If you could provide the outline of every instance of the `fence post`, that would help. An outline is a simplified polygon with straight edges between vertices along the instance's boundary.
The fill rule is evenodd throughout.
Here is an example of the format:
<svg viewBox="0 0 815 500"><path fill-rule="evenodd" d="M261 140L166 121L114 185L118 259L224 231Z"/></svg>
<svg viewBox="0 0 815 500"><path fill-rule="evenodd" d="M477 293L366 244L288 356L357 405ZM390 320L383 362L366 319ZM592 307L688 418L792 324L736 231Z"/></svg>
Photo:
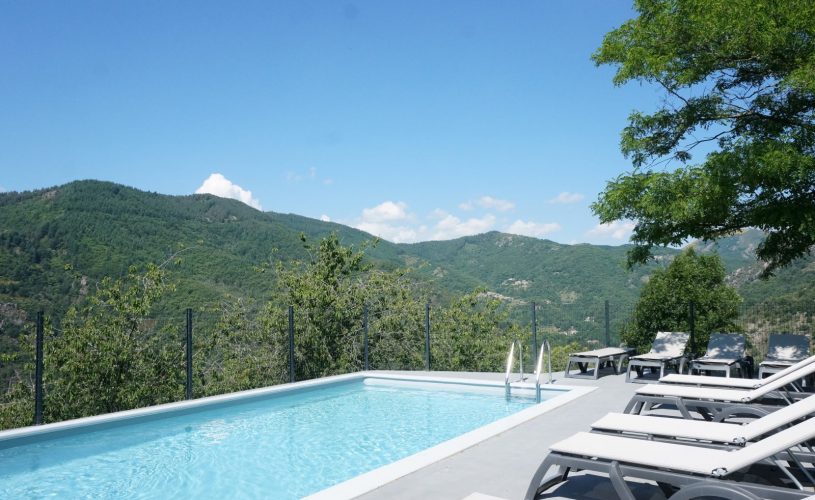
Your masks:
<svg viewBox="0 0 815 500"><path fill-rule="evenodd" d="M611 343L610 334L610 312L609 301L605 299L604 305L605 327L605 347L609 347Z"/></svg>
<svg viewBox="0 0 815 500"><path fill-rule="evenodd" d="M364 370L369 370L369 359L368 322L368 307L365 303L363 310L363 337L364 359Z"/></svg>
<svg viewBox="0 0 815 500"><path fill-rule="evenodd" d="M288 306L288 323L289 345L289 376L290 382L295 382L295 364L294 341L294 310L293 306Z"/></svg>
<svg viewBox="0 0 815 500"><path fill-rule="evenodd" d="M38 311L36 317L36 355L35 378L35 410L34 421L35 425L41 425L43 413L43 348L44 326L44 315L42 311Z"/></svg>
<svg viewBox="0 0 815 500"><path fill-rule="evenodd" d="M690 348L691 356L695 357L696 352L695 331L695 303L691 300L689 303L689 320L688 318L690 332L689 339Z"/></svg>
<svg viewBox="0 0 815 500"><path fill-rule="evenodd" d="M193 392L192 388L193 380L193 361L192 338L192 309L187 307L186 312L186 399L189 400L193 398Z"/></svg>
<svg viewBox="0 0 815 500"><path fill-rule="evenodd" d="M430 301L427 301L425 309L425 365L426 371L430 371L431 367L430 339Z"/></svg>
<svg viewBox="0 0 815 500"><path fill-rule="evenodd" d="M535 361L538 349L537 332L536 309L536 303L532 301L531 306L532 334L532 344L531 361L531 365L534 366Z"/></svg>

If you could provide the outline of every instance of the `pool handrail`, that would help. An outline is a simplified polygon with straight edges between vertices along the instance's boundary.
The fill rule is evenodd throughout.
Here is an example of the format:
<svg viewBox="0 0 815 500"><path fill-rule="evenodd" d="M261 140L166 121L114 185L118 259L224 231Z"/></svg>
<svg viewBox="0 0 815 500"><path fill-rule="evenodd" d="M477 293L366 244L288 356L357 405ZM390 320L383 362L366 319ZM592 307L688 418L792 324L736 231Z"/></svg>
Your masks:
<svg viewBox="0 0 815 500"><path fill-rule="evenodd" d="M506 396L510 396L511 390L511 386L510 377L514 359L515 346L518 345L519 353L519 360L520 376L519 381L524 381L523 360L523 346L519 339L514 339L511 345L509 354L507 359L505 375L505 390Z"/></svg>
<svg viewBox="0 0 815 500"><path fill-rule="evenodd" d="M548 368L548 384L552 384L551 346L548 339L544 337L539 353L537 361L535 373L536 377L535 383L536 385L536 402L540 404L541 398L541 389L540 376L543 366L543 357L545 352L547 354Z"/></svg>

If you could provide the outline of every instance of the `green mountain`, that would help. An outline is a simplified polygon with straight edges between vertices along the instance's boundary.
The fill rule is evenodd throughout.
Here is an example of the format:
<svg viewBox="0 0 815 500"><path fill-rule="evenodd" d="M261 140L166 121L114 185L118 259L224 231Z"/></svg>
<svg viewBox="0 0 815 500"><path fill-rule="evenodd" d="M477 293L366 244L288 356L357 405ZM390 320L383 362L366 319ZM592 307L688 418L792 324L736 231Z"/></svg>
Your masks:
<svg viewBox="0 0 815 500"><path fill-rule="evenodd" d="M256 272L256 268L270 261L308 258L299 237L302 232L313 241L336 230L344 244L360 244L373 236L349 227L290 214L260 212L240 202L208 195L170 196L146 192L108 182L78 181L57 187L28 192L0 194L0 304L13 304L30 312L38 308L59 313L81 297L103 276L122 276L130 265L181 260L168 266L179 287L164 306L168 312L215 303L227 295L263 298L271 291L270 275ZM609 300L617 311L631 306L652 267L666 264L677 250L662 250L653 264L627 271L624 266L626 246L565 245L546 240L493 232L446 241L398 244L382 241L367 253L376 265L385 267L408 266L418 269L419 278L430 284L434 294L442 299L481 287L522 309L531 300L543 305L543 314L602 314L602 301ZM698 244L700 251L719 251L734 282L751 303L773 300L805 301L814 296L812 286L813 259L806 259L768 281L756 280L760 267L751 253L762 235L754 231L711 244Z"/></svg>

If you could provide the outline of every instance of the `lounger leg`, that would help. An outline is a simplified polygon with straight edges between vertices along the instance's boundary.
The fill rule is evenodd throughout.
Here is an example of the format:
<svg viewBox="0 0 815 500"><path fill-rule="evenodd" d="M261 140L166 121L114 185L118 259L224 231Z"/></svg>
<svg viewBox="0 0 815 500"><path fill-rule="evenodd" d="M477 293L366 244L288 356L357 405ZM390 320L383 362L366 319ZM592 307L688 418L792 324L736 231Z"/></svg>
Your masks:
<svg viewBox="0 0 815 500"><path fill-rule="evenodd" d="M626 382L630 382L631 378L632 363L630 361L629 363L626 374Z"/></svg>
<svg viewBox="0 0 815 500"><path fill-rule="evenodd" d="M547 490L556 484L567 480L570 469L567 467L558 466L558 470L554 477L545 483L541 483L546 473L555 463L555 458L549 455L541 464L535 473L531 481L524 498L526 500L533 500L537 498L539 494Z"/></svg>
<svg viewBox="0 0 815 500"><path fill-rule="evenodd" d="M618 496L622 500L636 500L633 494L624 479L618 461L612 461L609 470L609 477Z"/></svg>
<svg viewBox="0 0 815 500"><path fill-rule="evenodd" d="M568 378L569 376L570 368L573 360L569 359L564 373L564 378Z"/></svg>
<svg viewBox="0 0 815 500"><path fill-rule="evenodd" d="M760 497L740 487L732 481L728 481L727 484L706 480L683 487L678 492L671 496L671 500L688 500L703 497L711 497L722 498L730 500L759 500Z"/></svg>
<svg viewBox="0 0 815 500"><path fill-rule="evenodd" d="M596 361L594 369L594 378L595 380L599 378L599 371L601 362L599 358Z"/></svg>
<svg viewBox="0 0 815 500"><path fill-rule="evenodd" d="M661 362L660 365L660 379L661 379L666 375L664 374L665 368L665 362Z"/></svg>
<svg viewBox="0 0 815 500"><path fill-rule="evenodd" d="M623 413L628 414L640 414L643 405L643 401L635 396L628 402L628 403L623 412Z"/></svg>

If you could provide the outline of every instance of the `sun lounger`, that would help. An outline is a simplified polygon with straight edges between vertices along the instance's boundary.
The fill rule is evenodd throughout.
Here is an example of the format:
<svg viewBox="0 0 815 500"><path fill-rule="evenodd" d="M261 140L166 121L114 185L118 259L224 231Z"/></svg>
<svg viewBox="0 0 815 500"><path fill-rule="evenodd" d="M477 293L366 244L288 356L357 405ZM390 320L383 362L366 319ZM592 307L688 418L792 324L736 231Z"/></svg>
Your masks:
<svg viewBox="0 0 815 500"><path fill-rule="evenodd" d="M589 365L594 363L593 378L598 379L600 366L605 363L610 362L615 370L615 373L619 373L623 363L629 355L630 350L626 348L603 348L594 350L570 354L564 376L567 377L574 377L569 373L573 363L577 365L581 373L586 373Z"/></svg>
<svg viewBox="0 0 815 500"><path fill-rule="evenodd" d="M740 375L743 375L742 364L745 359L745 337L740 334L735 334L713 333L710 338L706 353L704 356L693 361L691 365L691 372L695 371L721 371L725 372L726 377L730 377L732 369L735 366L739 371Z"/></svg>
<svg viewBox="0 0 815 500"><path fill-rule="evenodd" d="M567 480L570 469L582 469L607 473L619 498L633 500L634 496L623 478L630 477L654 481L663 488L680 488L675 497L685 499L709 496L731 499L768 498L781 500L806 498L812 493L803 490L801 483L788 482L802 489L749 482L750 476L738 474L755 465L775 466L785 477L792 478L793 474L778 457L791 458L798 467L802 464L795 459L796 446L815 437L815 419L809 419L747 446L733 449L720 449L594 433L580 432L551 446L550 452L536 471L525 495L525 500L532 500L556 484ZM543 483L546 473L554 466L558 466L557 475Z"/></svg>
<svg viewBox="0 0 815 500"><path fill-rule="evenodd" d="M671 425L671 421L668 417L614 413L610 413L592 424L592 428L599 431L640 435L649 439L659 438L668 439L687 439L732 445L743 445L760 437L778 431L815 412L815 396L810 396L790 405L768 413L743 425L731 423L712 422L696 420L683 420L680 425Z"/></svg>
<svg viewBox="0 0 815 500"><path fill-rule="evenodd" d="M721 388L715 387L697 387L672 384L653 384L639 388L626 407L623 413L641 413L649 410L656 405L668 405L676 407L684 418L691 419L690 410L695 410L707 418L713 418L726 412L729 406L751 403L764 399L775 398L790 403L801 394L785 391L786 387L805 377L815 373L815 363L811 363L777 378L751 390Z"/></svg>
<svg viewBox="0 0 815 500"><path fill-rule="evenodd" d="M709 386L738 389L755 389L802 368L812 363L815 363L815 356L811 356L800 361L777 372L766 378L752 379L730 378L711 376L674 374L670 374L660 378L659 382L664 383L701 386Z"/></svg>
<svg viewBox="0 0 815 500"><path fill-rule="evenodd" d="M666 366L673 365L679 374L684 370L685 358L684 351L689 338L689 334L681 332L658 332L652 344L651 350L646 354L630 357L626 377L626 382L631 382L631 369L635 369L639 375L637 378L641 378L642 369L646 367L660 368L660 378L664 376Z"/></svg>
<svg viewBox="0 0 815 500"><path fill-rule="evenodd" d="M771 334L769 338L767 354L764 360L759 367L759 378L763 378L764 374L772 374L780 371L810 356L810 340L807 335L785 334Z"/></svg>

